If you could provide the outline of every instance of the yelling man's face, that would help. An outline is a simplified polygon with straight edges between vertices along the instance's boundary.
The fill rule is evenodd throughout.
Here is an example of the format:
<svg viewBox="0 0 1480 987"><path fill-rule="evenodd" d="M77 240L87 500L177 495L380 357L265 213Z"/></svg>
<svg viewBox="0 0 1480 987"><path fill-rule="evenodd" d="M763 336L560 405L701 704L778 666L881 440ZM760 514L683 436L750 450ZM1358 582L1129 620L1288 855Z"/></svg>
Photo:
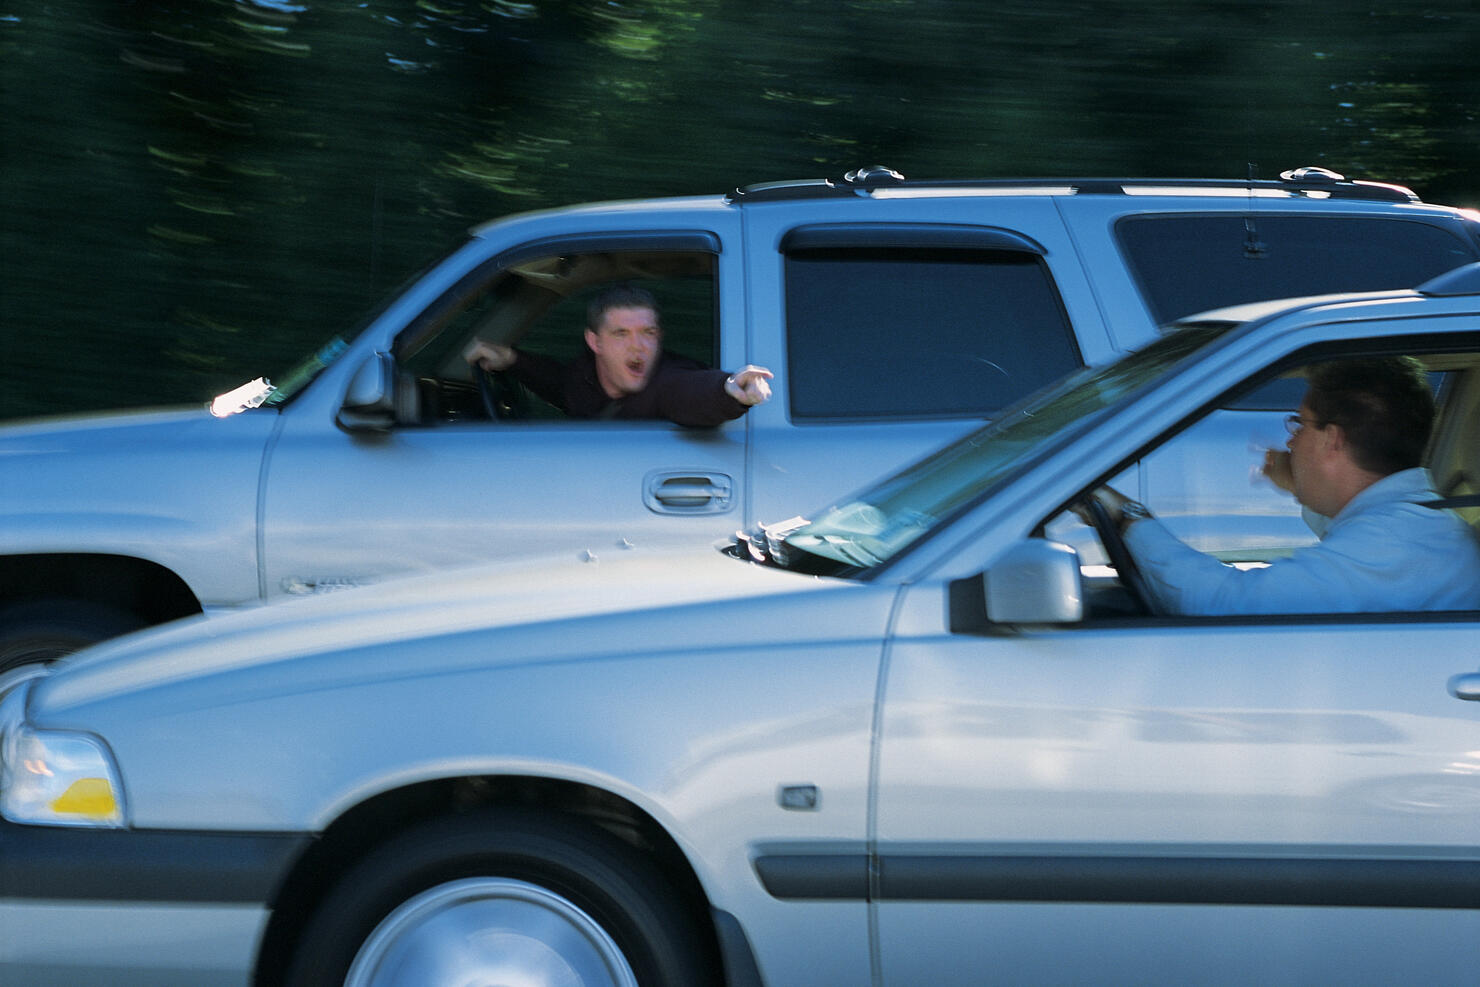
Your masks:
<svg viewBox="0 0 1480 987"><path fill-rule="evenodd" d="M649 382L657 364L661 346L661 331L656 312L647 307L617 307L606 310L597 329L585 331L585 339L595 358L598 382L609 398L618 399L641 391Z"/></svg>

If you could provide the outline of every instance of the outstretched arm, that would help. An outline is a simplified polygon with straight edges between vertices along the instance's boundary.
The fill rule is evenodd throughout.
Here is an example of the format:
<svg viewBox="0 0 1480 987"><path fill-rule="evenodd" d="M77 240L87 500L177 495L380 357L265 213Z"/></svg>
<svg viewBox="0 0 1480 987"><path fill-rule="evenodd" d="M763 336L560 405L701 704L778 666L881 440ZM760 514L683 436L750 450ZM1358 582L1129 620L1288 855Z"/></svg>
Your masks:
<svg viewBox="0 0 1480 987"><path fill-rule="evenodd" d="M738 418L770 397L771 370L755 366L747 366L729 375L723 370L706 368L687 358L671 357L665 359L649 390L651 397L651 410L633 416L665 418L677 424L693 427L713 427Z"/></svg>
<svg viewBox="0 0 1480 987"><path fill-rule="evenodd" d="M748 407L758 405L768 400L772 394L768 381L773 378L772 372L765 368L753 365L747 365L727 378L724 385L726 393L740 403Z"/></svg>

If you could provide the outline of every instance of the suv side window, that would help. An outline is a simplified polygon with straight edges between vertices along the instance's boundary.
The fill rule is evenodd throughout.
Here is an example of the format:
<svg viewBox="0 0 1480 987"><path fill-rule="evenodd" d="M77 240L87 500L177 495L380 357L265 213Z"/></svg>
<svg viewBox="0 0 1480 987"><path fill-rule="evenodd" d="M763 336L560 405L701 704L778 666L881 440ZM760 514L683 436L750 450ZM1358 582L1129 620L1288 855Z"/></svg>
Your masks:
<svg viewBox="0 0 1480 987"><path fill-rule="evenodd" d="M645 289L653 294L659 305L663 349L717 367L719 338L715 328L717 305L714 280L707 269L713 259L701 255L688 259L697 272L660 278L640 277L623 279L620 283ZM579 290L553 305L519 340L520 348L566 360L574 359L585 347L583 337L588 303L614 282L601 282Z"/></svg>
<svg viewBox="0 0 1480 987"><path fill-rule="evenodd" d="M1373 218L1251 215L1146 215L1123 218L1116 225L1116 235L1155 321L1159 324L1220 307L1262 300L1342 292L1409 288L1456 267L1480 259L1475 244L1441 227L1417 221Z"/></svg>
<svg viewBox="0 0 1480 987"><path fill-rule="evenodd" d="M616 282L646 288L659 302L664 349L714 366L718 349L717 300L714 254L708 249L673 249L693 240L697 246L708 248L707 234L696 234L686 239L671 237L673 244L634 237L607 244L576 242L577 249L526 252L494 260L463 280L399 335L394 351L400 368L415 382L423 424L486 419L474 374L461 355L474 337L567 362L582 351L587 301ZM565 415L532 395L519 417L558 419Z"/></svg>
<svg viewBox="0 0 1480 987"><path fill-rule="evenodd" d="M790 409L795 420L937 418L987 415L1083 365L1075 337L1044 261L1033 251L959 245L810 246L804 241L785 249L785 291Z"/></svg>

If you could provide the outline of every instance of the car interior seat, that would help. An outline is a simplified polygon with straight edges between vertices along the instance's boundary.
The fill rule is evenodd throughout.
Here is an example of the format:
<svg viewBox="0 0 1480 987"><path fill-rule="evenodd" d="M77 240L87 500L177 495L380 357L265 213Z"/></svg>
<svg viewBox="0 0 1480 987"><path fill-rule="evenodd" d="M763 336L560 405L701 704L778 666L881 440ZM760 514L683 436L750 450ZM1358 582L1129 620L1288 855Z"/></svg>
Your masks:
<svg viewBox="0 0 1480 987"><path fill-rule="evenodd" d="M1434 434L1431 438L1426 460L1437 491L1443 498L1480 495L1480 366L1473 366L1456 373L1445 395ZM1455 509L1473 528L1480 532L1480 506L1468 506Z"/></svg>

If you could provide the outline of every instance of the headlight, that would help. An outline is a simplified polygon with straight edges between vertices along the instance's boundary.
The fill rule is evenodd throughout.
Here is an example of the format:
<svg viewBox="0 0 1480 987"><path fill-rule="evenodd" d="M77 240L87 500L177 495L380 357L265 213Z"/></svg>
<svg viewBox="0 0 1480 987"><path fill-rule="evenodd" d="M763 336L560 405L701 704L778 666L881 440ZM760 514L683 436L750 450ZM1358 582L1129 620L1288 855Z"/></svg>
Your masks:
<svg viewBox="0 0 1480 987"><path fill-rule="evenodd" d="M67 731L36 730L23 722L24 696L30 690L26 684L10 692L0 704L0 816L14 823L74 826L123 827L125 818L125 806L119 776L111 754L101 740L86 734Z"/></svg>

